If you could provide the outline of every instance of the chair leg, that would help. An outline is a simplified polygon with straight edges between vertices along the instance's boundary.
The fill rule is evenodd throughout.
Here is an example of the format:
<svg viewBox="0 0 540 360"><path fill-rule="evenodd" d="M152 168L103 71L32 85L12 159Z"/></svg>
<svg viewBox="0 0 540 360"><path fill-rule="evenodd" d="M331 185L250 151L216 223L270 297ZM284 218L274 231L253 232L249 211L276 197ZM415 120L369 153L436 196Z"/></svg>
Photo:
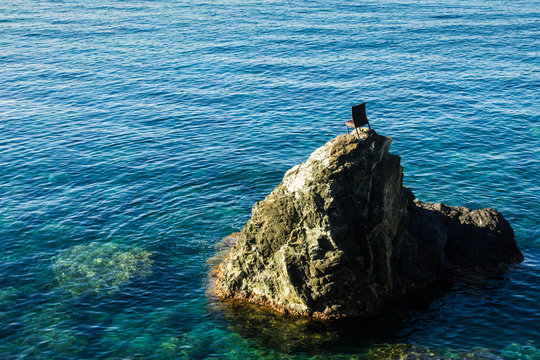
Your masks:
<svg viewBox="0 0 540 360"><path fill-rule="evenodd" d="M358 131L358 128L355 128L357 136L358 136L358 139L360 139L360 135Z"/></svg>
<svg viewBox="0 0 540 360"><path fill-rule="evenodd" d="M349 134L349 129L347 125L346 124L347 134Z"/></svg>

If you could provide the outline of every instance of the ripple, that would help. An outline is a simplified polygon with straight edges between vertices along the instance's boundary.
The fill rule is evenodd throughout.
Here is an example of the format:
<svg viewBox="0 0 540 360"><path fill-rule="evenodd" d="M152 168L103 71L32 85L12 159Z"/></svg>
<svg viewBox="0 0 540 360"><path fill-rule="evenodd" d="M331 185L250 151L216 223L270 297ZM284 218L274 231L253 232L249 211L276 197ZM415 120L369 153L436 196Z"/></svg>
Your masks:
<svg viewBox="0 0 540 360"><path fill-rule="evenodd" d="M538 217L539 145L536 59L537 4L531 1L503 2L397 2L369 1L361 5L346 2L216 1L181 2L152 1L115 2L96 0L84 3L58 1L40 2L16 0L0 4L2 47L0 74L0 235L2 242L0 292L0 352L12 357L95 358L139 356L146 358L310 358L309 343L324 357L341 358L360 356L371 346L403 343L431 349L450 348L467 351L480 346L501 357L534 356L540 340L538 306L540 270ZM500 209L512 224L526 260L502 277L461 283L413 311L396 314L373 334L362 331L358 323L344 329L328 329L257 315L258 326L234 319L245 315L210 311L205 295L206 260L215 254L215 241L241 228L250 216L250 208L278 184L286 170L307 158L312 151L344 130L342 121L350 115L349 106L367 100L369 121L378 132L393 137L393 152L401 155L405 182L421 200ZM52 259L61 250L96 243L117 243L155 253L153 275L123 284L118 293L103 297L64 297L50 269Z"/></svg>

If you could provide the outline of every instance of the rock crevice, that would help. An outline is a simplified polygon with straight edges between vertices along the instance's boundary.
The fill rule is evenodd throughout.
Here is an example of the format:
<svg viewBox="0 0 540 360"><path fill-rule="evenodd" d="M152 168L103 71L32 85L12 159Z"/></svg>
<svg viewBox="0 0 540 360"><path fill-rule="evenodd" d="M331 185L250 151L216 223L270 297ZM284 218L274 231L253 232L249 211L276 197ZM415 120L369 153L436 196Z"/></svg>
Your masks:
<svg viewBox="0 0 540 360"><path fill-rule="evenodd" d="M500 213L493 209L472 210L467 208L425 203L416 200L411 191L402 185L403 174L399 156L388 153L392 140L367 129L360 132L359 138L353 135L340 135L312 153L307 161L287 171L282 181L268 196L253 207L251 218L239 234L236 243L217 269L216 294L222 298L239 299L268 306L291 314L329 318L361 316L373 314L385 300L413 289L426 287L465 269L514 263L523 258L515 242L512 228Z"/></svg>

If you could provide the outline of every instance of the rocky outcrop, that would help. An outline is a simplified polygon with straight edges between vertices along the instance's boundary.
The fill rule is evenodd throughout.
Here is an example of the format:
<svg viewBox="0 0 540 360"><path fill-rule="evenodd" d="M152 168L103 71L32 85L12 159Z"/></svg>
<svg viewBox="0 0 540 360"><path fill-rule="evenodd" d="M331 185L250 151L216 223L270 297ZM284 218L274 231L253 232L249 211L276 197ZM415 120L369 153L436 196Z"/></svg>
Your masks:
<svg viewBox="0 0 540 360"><path fill-rule="evenodd" d="M237 241L217 268L216 293L221 298L239 299L268 306L286 313L324 318L340 318L373 314L385 300L412 289L423 288L466 269L520 262L523 258L515 242L512 228L500 213L493 209L472 210L467 208L423 203L417 200L409 189L402 185L403 174L399 156L388 153L392 140L367 129L361 131L359 136L340 135L315 151L307 161L290 169L272 193L253 207L251 219L237 236Z"/></svg>

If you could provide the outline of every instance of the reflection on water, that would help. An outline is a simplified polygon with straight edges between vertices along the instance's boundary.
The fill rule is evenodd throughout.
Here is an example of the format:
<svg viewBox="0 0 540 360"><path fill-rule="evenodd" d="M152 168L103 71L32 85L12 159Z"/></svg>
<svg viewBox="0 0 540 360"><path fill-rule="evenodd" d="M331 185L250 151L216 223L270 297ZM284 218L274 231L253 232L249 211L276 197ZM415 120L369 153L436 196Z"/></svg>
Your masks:
<svg viewBox="0 0 540 360"><path fill-rule="evenodd" d="M323 356L339 358L345 354L361 359L509 359L521 358L526 359L536 359L540 354L533 341L522 343L509 343L501 349L474 346L474 340L471 340L471 345L460 348L441 346L426 347L409 343L417 331L425 331L425 327L433 326L428 322L436 323L440 314L446 313L449 307L459 306L461 311L465 311L472 301L484 301L490 304L496 304L501 298L509 295L507 292L510 281L508 270L499 268L470 274L453 283L441 284L397 298L387 303L378 315L370 318L329 321L284 315L269 308L238 301L219 301L213 297L208 307L218 321L226 321L230 329L258 347L273 349L280 353L293 354L306 357ZM486 315L480 312L471 316L481 320Z"/></svg>
<svg viewBox="0 0 540 360"><path fill-rule="evenodd" d="M444 295L445 291L449 289L449 285L443 284L426 290L398 298L386 304L383 310L377 316L368 318L330 321L325 321L304 317L298 317L281 314L269 308L234 300L219 301L212 299L212 309L216 316L223 316L229 323L232 330L266 347L270 347L286 353L294 353L299 352L315 354L327 351L331 348L363 347L374 343L390 341L406 326L410 326L410 313L411 309L418 311L426 310L433 299Z"/></svg>

